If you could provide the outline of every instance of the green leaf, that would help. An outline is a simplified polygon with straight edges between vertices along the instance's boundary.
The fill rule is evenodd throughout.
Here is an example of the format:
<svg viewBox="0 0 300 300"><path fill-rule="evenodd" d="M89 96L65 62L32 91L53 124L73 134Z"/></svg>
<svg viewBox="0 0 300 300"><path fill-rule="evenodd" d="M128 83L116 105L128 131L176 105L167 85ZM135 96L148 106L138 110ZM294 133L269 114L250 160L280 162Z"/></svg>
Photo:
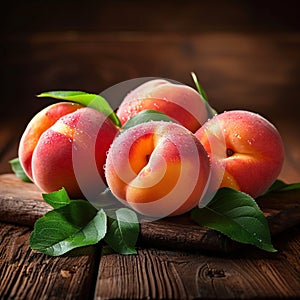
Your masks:
<svg viewBox="0 0 300 300"><path fill-rule="evenodd" d="M61 189L47 194L43 193L42 195L45 202L52 206L54 209L59 208L69 204L71 201L65 189L63 188Z"/></svg>
<svg viewBox="0 0 300 300"><path fill-rule="evenodd" d="M297 183L287 184L281 180L277 179L271 186L266 193L273 192L278 192L289 191L296 190L300 189L300 182Z"/></svg>
<svg viewBox="0 0 300 300"><path fill-rule="evenodd" d="M201 86L199 82L195 73L193 72L191 72L191 75L194 82L199 93L203 98L206 102L208 102L208 98L206 92L204 90Z"/></svg>
<svg viewBox="0 0 300 300"><path fill-rule="evenodd" d="M296 190L300 189L300 183L293 183L291 184L286 184L286 186L281 188L279 191L289 191Z"/></svg>
<svg viewBox="0 0 300 300"><path fill-rule="evenodd" d="M121 254L137 254L135 247L139 233L139 225L137 216L135 212L127 208L119 208L115 213L115 218L109 218L108 225L108 231L104 239L109 246L115 251Z"/></svg>
<svg viewBox="0 0 300 300"><path fill-rule="evenodd" d="M43 92L36 97L48 97L61 100L74 102L79 104L93 108L101 112L105 115L109 117L116 126L121 127L121 123L119 119L107 101L102 97L100 95L88 93L80 91L51 91L47 92Z"/></svg>
<svg viewBox="0 0 300 300"><path fill-rule="evenodd" d="M273 191L277 191L286 186L286 184L282 181L277 179L269 188L266 193L272 192Z"/></svg>
<svg viewBox="0 0 300 300"><path fill-rule="evenodd" d="M191 75L193 80L195 84L199 94L200 94L202 98L205 102L207 111L208 113L208 117L210 118L217 114L217 112L210 106L207 95L203 88L201 86L199 82L195 73L193 72L191 72Z"/></svg>
<svg viewBox="0 0 300 300"><path fill-rule="evenodd" d="M75 248L86 246L98 243L106 235L107 221L106 213L102 210L98 211L87 201L83 200L75 200L66 205L48 212L35 223L34 230L30 237L30 244L31 248L52 256L59 256Z"/></svg>
<svg viewBox="0 0 300 300"><path fill-rule="evenodd" d="M122 130L126 130L139 124L144 123L151 121L160 121L175 122L174 120L163 113L153 110L143 110L128 120L122 128Z"/></svg>
<svg viewBox="0 0 300 300"><path fill-rule="evenodd" d="M209 204L202 208L195 208L191 213L191 218L200 225L208 228L216 230L226 235L230 238L241 243L251 244L266 251L275 252L275 250L271 242L271 238L267 221L263 213L258 206L253 198L247 194L228 188L220 188Z"/></svg>
<svg viewBox="0 0 300 300"><path fill-rule="evenodd" d="M13 171L17 177L26 182L32 182L31 180L26 174L22 166L18 157L9 161L10 164Z"/></svg>

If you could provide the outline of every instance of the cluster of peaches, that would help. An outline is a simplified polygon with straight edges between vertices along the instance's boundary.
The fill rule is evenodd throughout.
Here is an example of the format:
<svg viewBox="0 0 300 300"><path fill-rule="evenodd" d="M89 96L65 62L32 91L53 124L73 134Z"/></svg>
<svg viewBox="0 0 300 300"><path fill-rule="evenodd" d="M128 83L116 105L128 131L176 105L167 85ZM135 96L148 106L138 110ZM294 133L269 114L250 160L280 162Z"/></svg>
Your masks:
<svg viewBox="0 0 300 300"><path fill-rule="evenodd" d="M26 174L42 191L47 193L65 188L71 198L95 198L108 186L114 196L125 205L146 216L157 217L176 216L184 213L199 205L206 205L220 187L228 187L244 192L255 198L265 192L277 178L282 168L284 157L283 143L278 130L265 118L255 113L244 110L233 110L217 114L210 106L201 93L191 87L161 79L156 79L145 82L126 94L116 112L121 125L117 126L107 115L93 108L70 102L58 102L47 107L34 116L23 133L19 147L19 160ZM142 112L147 112L150 120L125 128L126 123ZM151 119L151 115L155 110L167 116L171 121Z"/></svg>

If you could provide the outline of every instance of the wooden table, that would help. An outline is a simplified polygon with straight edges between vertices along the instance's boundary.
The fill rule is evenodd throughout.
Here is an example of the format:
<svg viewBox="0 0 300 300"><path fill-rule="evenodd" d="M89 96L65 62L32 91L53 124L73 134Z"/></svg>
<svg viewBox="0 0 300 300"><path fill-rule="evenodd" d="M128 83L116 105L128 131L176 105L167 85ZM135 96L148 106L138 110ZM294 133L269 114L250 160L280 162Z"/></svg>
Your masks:
<svg viewBox="0 0 300 300"><path fill-rule="evenodd" d="M30 118L41 108L49 104L46 100L36 100L35 95L40 92L55 89L78 89L97 93L114 84L130 78L149 76L167 77L193 86L189 72L195 71L208 94L211 104L219 111L234 109L245 109L255 111L263 115L276 125L282 135L286 150L285 164L279 178L289 183L300 181L300 145L299 130L300 126L298 90L300 81L300 34L296 31L262 30L246 31L250 23L244 22L243 30L235 30L235 22L223 30L211 30L212 25L201 31L192 30L188 33L184 31L167 30L168 23L161 21L163 32L154 28L132 31L130 26L125 30L121 31L107 25L107 31L91 31L90 27L75 31L56 28L42 32L38 29L10 34L8 29L0 43L3 49L7 50L1 62L4 73L0 131L0 174L11 173L8 161L16 156L20 136ZM267 253L251 247L244 247L235 252L223 254L199 250L181 250L140 244L137 255L124 256L106 253L101 244L81 249L60 257L53 258L30 249L28 240L33 227L0 221L0 299L149 299L184 299L188 298L217 299L300 298L300 223L272 237L274 246L278 249L278 253ZM234 16L242 18L249 15L239 6ZM181 18L188 21L187 13L191 14L194 9L190 8ZM33 191L32 198L40 198L40 191ZM199 21L189 22L187 26L193 27ZM17 10L15 15L22 17L21 12Z"/></svg>

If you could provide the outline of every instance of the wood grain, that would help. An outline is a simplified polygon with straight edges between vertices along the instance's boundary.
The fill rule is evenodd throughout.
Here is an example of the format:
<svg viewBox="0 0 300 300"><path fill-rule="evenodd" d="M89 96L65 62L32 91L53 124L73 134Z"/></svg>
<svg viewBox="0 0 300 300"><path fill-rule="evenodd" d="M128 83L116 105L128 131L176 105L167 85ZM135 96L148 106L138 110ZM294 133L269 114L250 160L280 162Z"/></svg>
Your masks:
<svg viewBox="0 0 300 300"><path fill-rule="evenodd" d="M123 256L116 254L105 255L101 258L97 282L95 277L98 264L96 249L92 247L85 248L81 253L75 252L55 259L29 249L28 240L30 232L29 228L6 224L0 224L0 251L1 255L0 266L0 299L92 299L95 281L97 284L94 299L193 299L197 298L205 299L210 298L235 299L272 298L285 297L295 298L299 295L300 281L300 271L294 258L299 257L299 248L293 239L278 239L277 246L279 253L269 254L253 250L236 253L232 256L214 256L187 252L159 250L151 248L138 250L138 255ZM294 228L294 235L299 244L300 238L300 229ZM290 260L284 258L290 251Z"/></svg>
<svg viewBox="0 0 300 300"><path fill-rule="evenodd" d="M0 252L1 256L0 263L0 299L85 299L93 295L94 285L98 262L95 255L96 247L87 247L70 253L66 256L58 257L50 257L38 252L31 250L28 243L31 230L30 228L7 224L0 223Z"/></svg>
<svg viewBox="0 0 300 300"><path fill-rule="evenodd" d="M234 242L218 232L204 228L193 223L187 215L183 215L175 218L167 218L151 222L145 222L141 221L141 229L138 244L145 246L172 249L197 250L210 251L225 253L239 249L241 244ZM0 221L23 225L33 226L35 221L52 208L43 201L40 191L31 183L26 183L17 178L14 174L5 174L0 176ZM292 191L290 192L273 193L267 196L257 199L268 220L271 234L275 235L300 223L300 191Z"/></svg>
<svg viewBox="0 0 300 300"><path fill-rule="evenodd" d="M0 204L1 208L0 213L0 221L5 222L9 222L14 224L25 225L33 226L36 220L46 213L48 211L52 209L42 198L42 193L34 184L30 183L24 182L12 174L5 174L0 176L0 191L1 189L0 198Z"/></svg>
<svg viewBox="0 0 300 300"><path fill-rule="evenodd" d="M183 249L212 251L219 252L231 252L240 248L241 244L234 242L223 235L211 230L206 229L194 224L186 215L174 218L168 218L149 223L142 223L140 240L146 245L168 248L169 249ZM292 191L288 192L283 192L273 193L260 197L256 200L262 210L267 218L271 234L274 236L279 233L300 223L300 191Z"/></svg>
<svg viewBox="0 0 300 300"><path fill-rule="evenodd" d="M198 253L191 253L176 251L168 251L149 248L139 250L138 256L121 256L114 254L103 256L100 263L96 292L96 299L122 299L126 298L137 299L213 299L247 299L275 297L298 297L300 288L299 273L292 265L281 259L279 254L254 254L253 250L227 257L204 256Z"/></svg>

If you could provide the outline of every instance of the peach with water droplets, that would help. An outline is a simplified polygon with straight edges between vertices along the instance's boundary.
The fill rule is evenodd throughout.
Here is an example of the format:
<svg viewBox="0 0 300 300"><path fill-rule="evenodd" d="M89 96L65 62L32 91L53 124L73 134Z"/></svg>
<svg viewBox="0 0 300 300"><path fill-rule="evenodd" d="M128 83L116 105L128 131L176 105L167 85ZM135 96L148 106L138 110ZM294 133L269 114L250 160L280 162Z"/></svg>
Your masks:
<svg viewBox="0 0 300 300"><path fill-rule="evenodd" d="M108 185L112 192L123 204L127 205L143 215L154 217L162 217L179 215L188 211L197 205L201 196L204 191L208 178L210 166L207 153L192 132L180 125L172 122L156 121L152 121L134 126L123 132L114 140L109 150L106 162L105 174Z"/></svg>
<svg viewBox="0 0 300 300"><path fill-rule="evenodd" d="M173 83L164 79L152 79L138 86L125 96L116 113L123 125L131 118L143 110L155 110L163 113L193 132L200 128L203 123L211 116L212 112L208 104L196 90L189 86L177 83Z"/></svg>
<svg viewBox="0 0 300 300"><path fill-rule="evenodd" d="M91 183L98 184L105 183L104 171L103 167L106 159L106 153L119 130L110 119L100 112L94 109L77 104L68 102L59 102L51 105L45 108L35 115L28 124L21 138L18 151L20 162L25 172L32 181L44 192L49 193L60 189L64 187L72 198L82 197L82 190L78 181L78 177L85 179L92 189ZM99 176L96 181L95 171L96 169Z"/></svg>
<svg viewBox="0 0 300 300"><path fill-rule="evenodd" d="M222 187L228 187L236 189L255 197L264 193L277 178L281 171L284 160L284 149L282 140L279 132L273 124L259 114L243 110L234 110L225 112L215 116L201 127L195 134L210 156L213 174L211 180L215 180L215 189Z"/></svg>

